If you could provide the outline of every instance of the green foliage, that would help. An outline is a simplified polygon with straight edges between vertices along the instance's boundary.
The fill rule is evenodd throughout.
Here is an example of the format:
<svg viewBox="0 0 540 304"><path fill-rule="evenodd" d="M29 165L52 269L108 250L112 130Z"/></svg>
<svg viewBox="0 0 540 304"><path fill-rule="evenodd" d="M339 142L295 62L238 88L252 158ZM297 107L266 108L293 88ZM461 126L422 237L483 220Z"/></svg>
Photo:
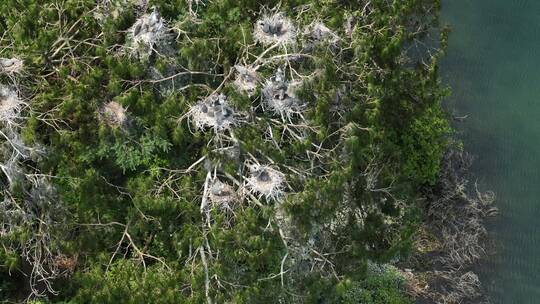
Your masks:
<svg viewBox="0 0 540 304"><path fill-rule="evenodd" d="M403 143L403 169L405 175L418 180L423 183L435 184L440 169L441 155L445 152L448 145L448 139L451 132L447 121L440 109L438 107L434 109L429 109L419 117L413 121L406 134L402 139Z"/></svg>
<svg viewBox="0 0 540 304"><path fill-rule="evenodd" d="M347 280L338 284L336 288L341 297L340 303L347 304L354 304L358 303L369 304L412 304L413 302L411 298L403 294L402 290L405 279L395 268L382 265L379 266L371 264L371 268L366 279L359 281L355 281Z"/></svg>
<svg viewBox="0 0 540 304"><path fill-rule="evenodd" d="M79 291L68 303L100 303L104 304L111 303L127 303L131 304L146 303L150 302L155 303L187 303L186 298L180 290L189 287L178 284L181 280L180 275L175 275L157 265L149 268L145 273L138 265L130 261L119 260L105 272L99 267L89 270L77 278L77 283L83 286Z"/></svg>
<svg viewBox="0 0 540 304"><path fill-rule="evenodd" d="M25 74L18 79L23 92L33 99L21 133L25 143L45 145L46 153L22 164L51 176L61 205L69 212L54 249L75 261L73 269L54 283L60 294L49 298L56 303L201 303L206 301L205 278L208 274L211 286L208 296L218 303L410 303L402 293L402 282L394 271L377 274L364 271L368 259L386 262L407 251L418 219L415 201L420 186L434 183L450 129L439 102L448 93L442 88L437 72L439 51L422 65L406 52L417 37L412 29L418 24L436 28L438 15L432 9L433 1L403 0L369 0L369 15L362 11L367 1L301 0L269 1L241 0L214 0L189 8L187 0L150 1L175 31L171 32L170 54L153 54L143 60L126 54L126 33L142 13L131 1L118 2L123 9L103 20L95 19L96 1L78 0L54 1L8 0L0 2L0 21L2 56L24 58ZM215 206L206 213L200 211L207 171L226 178L236 190L245 182L246 164L254 158L274 165L285 174L287 194L280 202L249 197L243 188L236 192L245 196L229 209ZM308 55L284 62L284 52L300 52L304 46L268 49L255 42L252 31L259 16L277 6L302 31L314 21L322 21L342 39L338 48L326 42L313 48ZM261 88L249 97L231 84L236 64L259 63L258 71L264 82L282 67L289 78L304 75L297 97L306 103L304 111L287 122L263 107ZM214 92L224 93L242 121L230 132L217 136L213 130L196 130L189 116L192 105ZM0 253L0 297L18 300L22 295L17 292L26 282L10 277L9 272L27 272L21 264L20 248ZM112 100L123 108L127 117L125 123L114 125L103 120L103 107ZM332 252L320 270L308 271L302 265L316 254L309 243ZM235 139L239 155L231 158L217 148L228 137ZM344 25L352 15L360 24L347 34ZM283 210L291 231L286 231L277 220ZM28 229L11 238L20 241L33 232ZM208 255L208 267L203 264L201 250ZM339 282L333 272L352 280ZM23 194L19 191L18 202L24 202Z"/></svg>
<svg viewBox="0 0 540 304"><path fill-rule="evenodd" d="M171 144L165 140L148 134L143 134L138 141L120 139L112 144L105 143L101 149L90 154L102 158L112 158L117 166L119 166L123 171L130 170L132 171L142 166L151 167L154 165L159 165L159 153L164 152L168 152Z"/></svg>
<svg viewBox="0 0 540 304"><path fill-rule="evenodd" d="M399 286L394 283L392 278L387 278L377 277L375 278L371 278L363 282L359 282L351 283L343 297L341 303L346 304L354 304L358 303L373 304L401 304L414 303L405 296Z"/></svg>

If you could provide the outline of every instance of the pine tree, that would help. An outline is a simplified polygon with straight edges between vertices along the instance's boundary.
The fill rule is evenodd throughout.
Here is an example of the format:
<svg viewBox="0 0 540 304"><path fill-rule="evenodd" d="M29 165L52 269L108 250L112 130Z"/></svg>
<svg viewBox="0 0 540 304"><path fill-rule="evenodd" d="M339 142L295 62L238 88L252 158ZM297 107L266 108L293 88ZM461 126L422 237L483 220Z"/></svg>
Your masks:
<svg viewBox="0 0 540 304"><path fill-rule="evenodd" d="M0 61L2 90L0 109L4 138L1 167L4 172L1 239L3 272L0 279L6 298L28 296L53 302L92 303L357 303L408 303L397 273L373 274L367 265L386 263L408 253L419 210L415 200L419 186L434 183L450 129L439 104L446 93L438 80L437 67L444 37L437 24L438 1L316 1L300 0L259 2L248 0L185 1L56 1L10 0L0 2L1 56L12 59ZM15 269L31 278L8 275ZM427 43L432 45L428 51L419 49ZM14 220L13 213L19 211L21 220Z"/></svg>

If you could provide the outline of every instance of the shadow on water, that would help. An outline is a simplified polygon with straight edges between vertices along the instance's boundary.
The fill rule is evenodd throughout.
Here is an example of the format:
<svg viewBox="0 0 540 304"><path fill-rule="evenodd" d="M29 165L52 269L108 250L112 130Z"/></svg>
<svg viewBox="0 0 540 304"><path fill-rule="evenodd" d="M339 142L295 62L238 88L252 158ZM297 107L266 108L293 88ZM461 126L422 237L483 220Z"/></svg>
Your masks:
<svg viewBox="0 0 540 304"><path fill-rule="evenodd" d="M453 93L446 106L452 109L456 115L469 115L467 119L456 126L464 141L466 150L477 156L473 169L481 189L490 189L496 192L500 215L492 225L492 232L496 242L496 254L490 257L481 271L482 280L495 304L521 303L519 304L540 303L540 0L443 0L443 21L452 27L448 53L442 67L443 78L452 88Z"/></svg>

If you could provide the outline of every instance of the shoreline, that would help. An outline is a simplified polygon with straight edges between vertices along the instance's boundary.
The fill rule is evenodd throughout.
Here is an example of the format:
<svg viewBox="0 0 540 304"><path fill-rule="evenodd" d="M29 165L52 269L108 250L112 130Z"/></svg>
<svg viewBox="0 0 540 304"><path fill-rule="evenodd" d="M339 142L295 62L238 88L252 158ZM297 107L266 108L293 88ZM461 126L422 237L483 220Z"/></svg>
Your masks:
<svg viewBox="0 0 540 304"><path fill-rule="evenodd" d="M419 229L414 246L415 252L401 268L405 270L405 275L407 279L407 292L413 296L418 303L489 303L489 299L484 285L477 273L478 267L490 253L489 247L490 233L487 228L486 220L497 215L498 210L493 204L496 195L490 191L480 192L476 183L469 183L470 174L469 169L472 162L472 156L459 148L451 147L445 155L440 174L440 178L436 185L425 192L424 219Z"/></svg>

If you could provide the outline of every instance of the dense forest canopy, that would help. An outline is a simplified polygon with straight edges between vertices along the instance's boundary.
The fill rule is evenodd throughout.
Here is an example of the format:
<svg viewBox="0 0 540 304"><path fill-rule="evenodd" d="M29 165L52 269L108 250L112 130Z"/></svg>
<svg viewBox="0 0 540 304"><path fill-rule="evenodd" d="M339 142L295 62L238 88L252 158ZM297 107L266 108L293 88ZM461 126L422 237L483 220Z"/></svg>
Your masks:
<svg viewBox="0 0 540 304"><path fill-rule="evenodd" d="M16 301L31 299L53 303L405 303L412 301L402 290L403 278L398 269L388 264L408 255L422 215L418 191L436 183L451 129L439 103L447 93L436 74L446 35L438 26L438 0L298 0L268 1L236 0L114 1L66 0L60 1L4 0L0 4L0 117L1 159L0 298Z"/></svg>

